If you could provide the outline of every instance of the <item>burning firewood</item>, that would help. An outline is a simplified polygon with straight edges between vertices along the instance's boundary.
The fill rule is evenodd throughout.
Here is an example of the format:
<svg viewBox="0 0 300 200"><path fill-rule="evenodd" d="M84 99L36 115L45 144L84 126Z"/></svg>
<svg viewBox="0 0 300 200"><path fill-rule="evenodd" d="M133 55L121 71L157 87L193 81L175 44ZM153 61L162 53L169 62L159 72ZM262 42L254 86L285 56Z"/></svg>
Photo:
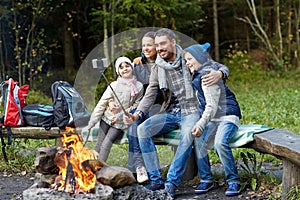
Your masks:
<svg viewBox="0 0 300 200"><path fill-rule="evenodd" d="M87 160L93 160L97 158L94 152L85 147L82 143L82 138L76 132L74 128L66 127L66 131L61 132L63 146L55 158L55 163L59 169L59 174L61 177L60 181L57 184L58 190L64 191L72 193L85 192L89 192L93 190L97 181L94 173L91 167L89 170L81 164Z"/></svg>
<svg viewBox="0 0 300 200"><path fill-rule="evenodd" d="M84 160L86 161L82 162L82 164L81 164L85 170L90 170L94 173L96 173L96 171L99 171L102 167L107 166L109 165L103 161L99 160Z"/></svg>

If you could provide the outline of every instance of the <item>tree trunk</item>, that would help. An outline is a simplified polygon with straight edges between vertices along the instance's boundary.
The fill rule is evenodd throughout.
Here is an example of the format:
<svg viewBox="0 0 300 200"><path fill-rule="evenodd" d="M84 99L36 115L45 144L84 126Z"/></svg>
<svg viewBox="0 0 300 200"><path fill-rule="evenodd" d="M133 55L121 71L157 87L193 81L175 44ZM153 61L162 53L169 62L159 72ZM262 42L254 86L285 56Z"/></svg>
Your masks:
<svg viewBox="0 0 300 200"><path fill-rule="evenodd" d="M279 41L279 49L278 56L280 60L282 60L283 50L282 34L281 32L280 15L280 4L279 0L275 0L274 4L276 16L276 31L278 35ZM286 68L285 70L287 70Z"/></svg>
<svg viewBox="0 0 300 200"><path fill-rule="evenodd" d="M115 11L114 6L115 5L114 0L112 0L111 7L112 7L112 11L111 14L112 12L111 29L111 35L114 36L114 15ZM115 41L113 36L111 39L111 46L113 47L115 45ZM114 49L115 48L111 48L111 58L114 58L114 53L115 55ZM115 70L113 70L114 78L117 78L117 73L116 75ZM113 69L115 68L110 68Z"/></svg>
<svg viewBox="0 0 300 200"><path fill-rule="evenodd" d="M105 18L103 19L103 23L104 39L104 53L105 57L109 60L108 44L108 27L107 18ZM106 13L107 13L107 8L105 3L103 3L103 12Z"/></svg>
<svg viewBox="0 0 300 200"><path fill-rule="evenodd" d="M75 66L74 56L74 52L73 39L70 30L67 29L69 29L68 22L65 20L64 19L63 26L63 31L64 41L63 45L64 57L64 64L65 70L69 75L73 71Z"/></svg>
<svg viewBox="0 0 300 200"><path fill-rule="evenodd" d="M214 34L214 38L215 54L215 60L218 61L219 61L219 37L218 33L219 35L218 26L218 17L217 4L217 0L213 0L213 18Z"/></svg>
<svg viewBox="0 0 300 200"><path fill-rule="evenodd" d="M1 72L0 77L2 81L5 79L5 70L4 55L3 55L5 51L6 47L5 43L4 45L5 39L4 41L4 36L2 36L2 33L4 33L2 26L2 23L0 23L0 40L4 42L1 42L0 45L0 50L1 48L0 54L0 58Z"/></svg>
<svg viewBox="0 0 300 200"><path fill-rule="evenodd" d="M296 22L295 25L296 41L296 50L295 54L296 60L296 67L297 65L299 70L300 68L300 43L299 32L300 26L299 28L300 18L300 4L299 2L297 6L297 4L295 1L294 5L295 15Z"/></svg>
<svg viewBox="0 0 300 200"><path fill-rule="evenodd" d="M246 21L251 27L255 34L262 42L270 53L273 58L276 62L280 63L281 61L278 57L275 51L270 39L261 23L258 18L258 14L257 16L255 1L253 0L249 0L251 1L246 1L253 17L254 18L254 22L252 22L248 16L245 16Z"/></svg>
<svg viewBox="0 0 300 200"><path fill-rule="evenodd" d="M12 8L14 8L13 13L14 23L13 27L14 25L15 31L15 57L17 61L18 73L18 79L20 84L22 84L22 82L20 82L22 79L21 73L22 69L21 54L19 44L19 30L17 18L17 15L15 7L15 1L12 1Z"/></svg>
<svg viewBox="0 0 300 200"><path fill-rule="evenodd" d="M292 7L291 3L288 3L289 10L288 17L288 35L290 36L292 33L292 22L291 17L292 19L292 13L293 13L291 9L292 9ZM291 40L288 36L287 43L287 55L289 55L288 58L288 62L291 63Z"/></svg>

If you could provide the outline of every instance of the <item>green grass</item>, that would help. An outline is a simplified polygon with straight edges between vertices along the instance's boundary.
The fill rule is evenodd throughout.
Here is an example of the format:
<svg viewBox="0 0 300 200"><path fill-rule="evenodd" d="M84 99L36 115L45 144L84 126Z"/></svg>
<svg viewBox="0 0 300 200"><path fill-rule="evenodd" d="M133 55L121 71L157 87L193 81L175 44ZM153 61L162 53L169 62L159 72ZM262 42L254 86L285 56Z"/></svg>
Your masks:
<svg viewBox="0 0 300 200"><path fill-rule="evenodd" d="M128 155L128 146L127 144L123 145L120 145L114 144L112 148L108 159L107 162L110 165L116 165L120 166L127 167ZM170 164L173 158L174 154L172 150L172 148L173 147L169 146L158 145L156 146L160 161L162 167L163 166Z"/></svg>
<svg viewBox="0 0 300 200"><path fill-rule="evenodd" d="M253 78L247 77L247 73L240 74L241 72L232 70L231 77L227 83L229 86L235 93L241 108L243 117L241 123L246 124L252 123L268 125L270 127L286 129L300 135L300 126L299 122L300 118L300 82L298 81L300 77L300 71L284 72L279 73L273 71L261 73ZM245 81L239 80L245 75Z"/></svg>
<svg viewBox="0 0 300 200"><path fill-rule="evenodd" d="M7 140L6 143L6 153L9 161L5 163L3 155L1 150L0 155L0 171L2 172L13 173L20 173L24 174L34 172L35 170L34 164L35 156L39 147L54 146L55 142L54 140L34 140L24 139L15 138L13 141L12 145L7 145Z"/></svg>

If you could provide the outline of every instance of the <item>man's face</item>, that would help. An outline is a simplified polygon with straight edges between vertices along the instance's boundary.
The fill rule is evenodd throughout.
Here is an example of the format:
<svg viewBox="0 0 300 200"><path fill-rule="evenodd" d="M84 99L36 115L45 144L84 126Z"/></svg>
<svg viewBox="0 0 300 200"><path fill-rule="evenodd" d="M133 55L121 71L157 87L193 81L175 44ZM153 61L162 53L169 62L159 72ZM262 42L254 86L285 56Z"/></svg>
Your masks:
<svg viewBox="0 0 300 200"><path fill-rule="evenodd" d="M175 40L170 41L168 37L166 36L156 36L155 39L156 50L160 57L167 61L174 61L176 57L176 44Z"/></svg>

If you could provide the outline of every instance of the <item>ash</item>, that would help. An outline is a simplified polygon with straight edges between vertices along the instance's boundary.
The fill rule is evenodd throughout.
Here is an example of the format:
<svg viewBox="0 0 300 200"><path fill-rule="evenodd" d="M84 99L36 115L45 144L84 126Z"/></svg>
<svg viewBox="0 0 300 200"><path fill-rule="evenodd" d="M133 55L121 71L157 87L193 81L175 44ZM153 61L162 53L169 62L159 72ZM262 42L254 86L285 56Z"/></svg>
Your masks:
<svg viewBox="0 0 300 200"><path fill-rule="evenodd" d="M98 183L97 182L94 193L89 193L73 194L65 192L58 191L50 188L39 188L40 184L35 184L26 190L23 191L22 195L18 196L15 200L80 200L128 200L126 199L135 200L141 200L139 199L148 200L166 200L173 199L163 190L155 191L151 191L142 186L143 185L134 184L130 186L126 186L122 188L117 189L113 189L112 187Z"/></svg>

